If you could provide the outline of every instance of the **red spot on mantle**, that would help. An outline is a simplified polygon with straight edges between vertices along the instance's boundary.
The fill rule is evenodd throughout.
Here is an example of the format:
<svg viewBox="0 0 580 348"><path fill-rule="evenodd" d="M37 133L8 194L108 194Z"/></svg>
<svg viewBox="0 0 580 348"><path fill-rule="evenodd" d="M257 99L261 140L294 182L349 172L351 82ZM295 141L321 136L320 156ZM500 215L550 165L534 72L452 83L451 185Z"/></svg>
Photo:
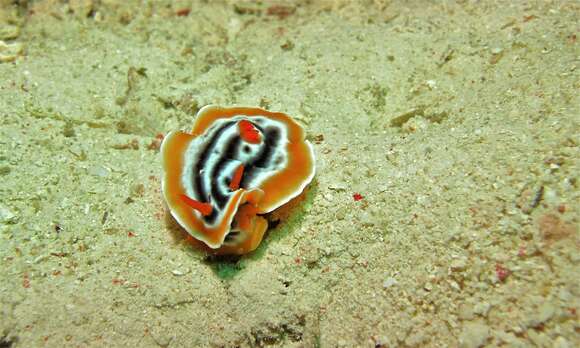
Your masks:
<svg viewBox="0 0 580 348"><path fill-rule="evenodd" d="M364 198L361 194L357 193L354 193L353 196L354 201L359 201L363 199Z"/></svg>
<svg viewBox="0 0 580 348"><path fill-rule="evenodd" d="M207 216L211 214L212 210L212 206L208 203L204 203L193 199L183 194L182 193L179 197L185 204L198 211L204 216Z"/></svg>
<svg viewBox="0 0 580 348"><path fill-rule="evenodd" d="M240 164L236 170L231 181L229 186L232 191L234 191L238 189L241 181L244 169L244 165L242 164Z"/></svg>
<svg viewBox="0 0 580 348"><path fill-rule="evenodd" d="M245 141L252 144L259 144L261 140L261 138L260 134L254 125L250 122L246 120L241 120L238 124L239 127L240 137Z"/></svg>

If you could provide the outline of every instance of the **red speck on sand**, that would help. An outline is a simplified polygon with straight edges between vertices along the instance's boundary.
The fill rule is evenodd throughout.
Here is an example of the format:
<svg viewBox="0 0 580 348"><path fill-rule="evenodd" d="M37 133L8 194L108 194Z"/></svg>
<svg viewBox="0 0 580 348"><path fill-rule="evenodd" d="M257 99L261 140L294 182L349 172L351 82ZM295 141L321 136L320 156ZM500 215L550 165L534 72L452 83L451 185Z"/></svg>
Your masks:
<svg viewBox="0 0 580 348"><path fill-rule="evenodd" d="M22 284L24 288L30 288L30 282L27 274L25 274L23 280Z"/></svg>
<svg viewBox="0 0 580 348"><path fill-rule="evenodd" d="M354 201L359 201L363 199L363 196L362 195L358 193L354 193L353 196Z"/></svg>
<svg viewBox="0 0 580 348"><path fill-rule="evenodd" d="M191 10L190 8L184 8L177 10L176 13L177 16L188 16L190 14Z"/></svg>
<svg viewBox="0 0 580 348"><path fill-rule="evenodd" d="M502 265L500 264L496 264L495 271L496 271L496 275L499 280L503 282L509 275L510 273L510 271Z"/></svg>
<svg viewBox="0 0 580 348"><path fill-rule="evenodd" d="M164 134L160 133L158 133L148 146L147 148L150 150L159 150L161 146L162 142L164 138Z"/></svg>

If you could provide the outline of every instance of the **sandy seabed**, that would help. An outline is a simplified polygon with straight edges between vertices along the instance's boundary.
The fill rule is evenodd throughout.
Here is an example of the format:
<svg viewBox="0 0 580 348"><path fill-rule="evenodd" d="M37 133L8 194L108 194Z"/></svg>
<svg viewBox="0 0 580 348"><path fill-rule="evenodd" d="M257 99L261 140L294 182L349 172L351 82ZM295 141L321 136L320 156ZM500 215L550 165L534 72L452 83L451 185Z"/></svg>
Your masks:
<svg viewBox="0 0 580 348"><path fill-rule="evenodd" d="M169 1L57 0L22 1L0 0L0 347L484 347L580 347L579 231L580 53L577 36L580 5L577 1L232 1ZM293 115L304 127L317 155L317 175L302 206L291 217L271 230L257 251L238 260L213 260L187 243L183 233L168 216L160 194L159 138L171 130L190 128L195 112L206 104L259 106Z"/></svg>

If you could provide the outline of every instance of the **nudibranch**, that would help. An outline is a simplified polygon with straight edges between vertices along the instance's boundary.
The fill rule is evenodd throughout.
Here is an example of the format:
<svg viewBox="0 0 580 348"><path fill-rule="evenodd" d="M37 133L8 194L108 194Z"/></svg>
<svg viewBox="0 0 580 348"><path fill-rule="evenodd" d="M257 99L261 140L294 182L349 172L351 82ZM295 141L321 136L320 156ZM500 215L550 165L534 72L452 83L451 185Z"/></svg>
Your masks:
<svg viewBox="0 0 580 348"><path fill-rule="evenodd" d="M302 193L315 175L315 160L312 144L306 140L302 127L288 115L278 112L271 112L258 108L240 107L226 108L210 105L202 108L196 116L191 133L176 131L167 134L161 146L164 174L162 182L162 191L172 216L192 237L203 242L218 254L243 254L254 250L260 243L268 227L268 223L264 215L280 208Z"/></svg>

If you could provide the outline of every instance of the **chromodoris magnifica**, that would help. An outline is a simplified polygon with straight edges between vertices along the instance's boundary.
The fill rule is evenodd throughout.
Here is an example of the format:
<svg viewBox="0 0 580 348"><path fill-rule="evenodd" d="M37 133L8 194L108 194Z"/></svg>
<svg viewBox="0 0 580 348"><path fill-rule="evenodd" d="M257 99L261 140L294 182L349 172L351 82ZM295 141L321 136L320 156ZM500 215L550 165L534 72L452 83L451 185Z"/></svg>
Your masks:
<svg viewBox="0 0 580 348"><path fill-rule="evenodd" d="M164 139L161 149L164 173L162 184L162 191L172 216L190 235L206 244L220 254L242 254L254 250L260 243L268 226L268 222L263 215L276 210L301 194L314 177L315 161L312 145L306 140L302 127L289 116L283 113L266 111L262 109L242 107L224 108L210 105L203 108L197 113L191 133L176 131L169 133Z"/></svg>

